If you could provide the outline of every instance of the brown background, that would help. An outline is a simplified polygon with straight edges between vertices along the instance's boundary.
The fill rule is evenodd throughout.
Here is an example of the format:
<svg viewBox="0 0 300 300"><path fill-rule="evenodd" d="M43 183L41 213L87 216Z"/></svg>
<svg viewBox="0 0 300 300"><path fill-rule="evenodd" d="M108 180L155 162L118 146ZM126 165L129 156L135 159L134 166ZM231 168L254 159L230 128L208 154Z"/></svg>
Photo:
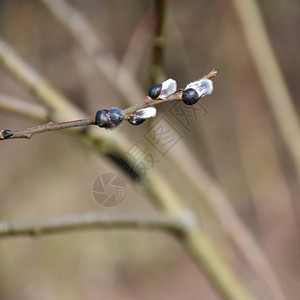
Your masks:
<svg viewBox="0 0 300 300"><path fill-rule="evenodd" d="M176 1L168 1L165 32L166 39L164 69L166 76L176 79L180 88L204 75L215 67L218 71L214 93L200 102L208 109L208 116L199 115L192 123L190 132L184 130L170 115L168 104L159 107L158 115L170 120L183 134L183 140L216 180L223 188L240 215L264 250L281 281L287 299L296 299L300 292L299 277L299 240L294 218L298 221L299 211L299 189L293 164L280 137L264 92L251 58L238 19L230 1ZM101 231L69 234L37 238L9 238L0 242L0 299L177 299L219 299L214 290L176 241L161 233ZM126 175L103 157L98 157L74 138L61 132L39 135L30 140L17 140L2 142L0 148L1 165L0 178L0 219L33 218L102 210L106 210L95 203L91 191L94 180L104 172L117 172L126 178L128 189L126 199L120 206L113 208L113 212L145 212L153 209L141 193L136 190ZM101 107L126 107L124 100L95 68L70 35L52 16L40 2L31 0L22 1L2 0L0 4L0 34L16 52L48 79L60 91L90 115ZM153 24L150 1L114 1L78 0L70 1L89 20L113 54L121 61L128 55L128 46L135 31L139 29L143 33L132 48L137 51L135 75L146 94L150 84L149 73ZM299 109L299 95L300 3L294 0L278 1L259 1L271 42L296 105ZM168 176L176 191L198 214L203 230L211 234L225 256L253 292L261 299L273 299L266 283L251 272L224 234L222 229L208 208L190 188L181 185L166 155L156 167ZM0 67L0 92L32 102L38 101ZM0 111L0 129L33 127L37 123ZM146 132L149 125L135 127L125 124L116 130L130 138L133 143ZM185 159L179 152L177 158L183 163ZM132 94L132 104L140 101ZM169 151L177 152L176 145Z"/></svg>

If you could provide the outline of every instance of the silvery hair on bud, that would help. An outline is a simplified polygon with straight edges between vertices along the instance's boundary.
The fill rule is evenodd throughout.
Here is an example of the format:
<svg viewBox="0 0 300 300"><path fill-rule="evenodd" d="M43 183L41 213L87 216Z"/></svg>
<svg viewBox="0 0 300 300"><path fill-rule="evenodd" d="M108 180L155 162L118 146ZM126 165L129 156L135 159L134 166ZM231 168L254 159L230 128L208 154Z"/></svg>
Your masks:
<svg viewBox="0 0 300 300"><path fill-rule="evenodd" d="M203 97L203 96L211 94L213 90L213 84L212 80L208 79L202 79L197 81L189 83L186 87L185 89L187 89L191 88L195 89L199 96L199 97Z"/></svg>

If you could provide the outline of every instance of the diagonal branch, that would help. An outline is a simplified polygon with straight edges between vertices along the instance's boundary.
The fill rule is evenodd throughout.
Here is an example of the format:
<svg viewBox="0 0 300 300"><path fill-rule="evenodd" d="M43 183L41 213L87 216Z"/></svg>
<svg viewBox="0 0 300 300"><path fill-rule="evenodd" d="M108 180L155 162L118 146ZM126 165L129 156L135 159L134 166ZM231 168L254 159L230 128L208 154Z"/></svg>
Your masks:
<svg viewBox="0 0 300 300"><path fill-rule="evenodd" d="M58 119L61 119L61 114L63 114L64 118L68 115L71 120L75 116L78 118L82 116L82 113L65 98L62 94L57 91L41 76L23 60L18 56L0 37L0 63L17 79L46 105L52 110L56 113Z"/></svg>
<svg viewBox="0 0 300 300"><path fill-rule="evenodd" d="M44 4L60 23L64 25L76 40L82 49L95 64L97 68L107 79L123 97L130 103L132 100L131 94L140 99L143 99L143 92L140 87L140 86L130 73L126 69L122 69L122 76L121 80L116 80L116 77L119 71L119 62L115 56L106 47L100 37L98 31L97 34L86 18L66 1L62 0L39 0ZM130 90L130 96L128 93Z"/></svg>

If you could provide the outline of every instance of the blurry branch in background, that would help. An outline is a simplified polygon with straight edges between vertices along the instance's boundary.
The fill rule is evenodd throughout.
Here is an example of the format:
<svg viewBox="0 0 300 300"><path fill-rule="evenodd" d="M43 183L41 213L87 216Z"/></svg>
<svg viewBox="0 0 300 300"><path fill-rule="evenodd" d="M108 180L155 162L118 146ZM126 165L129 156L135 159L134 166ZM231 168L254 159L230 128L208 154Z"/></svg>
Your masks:
<svg viewBox="0 0 300 300"><path fill-rule="evenodd" d="M232 300L255 300L245 288L228 265L223 260L220 256L218 251L209 238L204 234L199 226L193 213L186 208L176 194L173 189L166 181L165 177L154 171L154 172L143 178L138 184L142 191L157 208L164 217L173 217L181 220L186 224L185 231L178 238L180 242L194 259L197 264L202 268L214 284L217 290L225 299ZM19 58L16 55L3 41L0 41L0 61L5 68L29 90L33 92L52 112L51 116L54 121L65 119L72 119L84 114L69 102L57 91L52 87L35 71ZM122 150L129 142L116 132L113 135L107 136L101 135L102 129L81 132L81 137L84 142L99 153L104 154L117 160L121 158L126 161Z"/></svg>
<svg viewBox="0 0 300 300"><path fill-rule="evenodd" d="M16 115L20 115L20 116L40 122L46 122L50 120L50 115L47 109L41 105L30 103L20 99L18 99L9 95L7 95L0 93L0 110Z"/></svg>
<svg viewBox="0 0 300 300"><path fill-rule="evenodd" d="M298 114L287 86L276 57L272 48L263 20L259 7L256 1L252 0L232 0L234 6L241 23L244 34L252 57L262 84L267 95L268 100L281 135L294 162L298 177L300 181L300 126Z"/></svg>
<svg viewBox="0 0 300 300"><path fill-rule="evenodd" d="M18 80L52 111L55 111L55 118L63 122L65 118L70 119L74 118L74 114L76 119L83 116L82 112L70 103L62 94L57 91L43 78L32 68L13 52L11 48L2 40L0 38L0 62L4 67L8 69L13 76ZM61 113L65 116L62 118Z"/></svg>
<svg viewBox="0 0 300 300"><path fill-rule="evenodd" d="M185 158L185 164L178 164L176 159L171 156L172 164L182 171L186 178L196 187L198 191L204 195L226 234L230 237L235 246L239 249L244 258L253 269L259 277L263 278L266 281L276 300L280 300L284 299L279 282L268 259L259 245L235 210L223 189L218 184L206 171L201 162L191 155L185 155L190 152L185 144L181 144L176 147L180 147L179 151Z"/></svg>
<svg viewBox="0 0 300 300"><path fill-rule="evenodd" d="M154 39L153 46L152 61L150 72L152 78L153 84L158 83L166 79L162 68L164 47L165 42L163 34L163 30L165 22L165 13L166 15L165 8L166 4L164 0L155 0L155 26Z"/></svg>
<svg viewBox="0 0 300 300"><path fill-rule="evenodd" d="M101 40L99 33L96 33L92 27L82 14L70 5L67 1L61 0L40 0L51 12L60 23L71 33L82 49L93 62L102 75L104 75L110 83L120 94L124 98L131 104L133 94L137 99L143 99L144 95L143 92L137 82L125 68L120 69L121 66L115 56L109 51ZM118 74L118 80L115 79Z"/></svg>
<svg viewBox="0 0 300 300"><path fill-rule="evenodd" d="M178 235L185 230L185 224L178 219L165 216L149 215L113 215L102 213L85 213L85 214L66 216L47 218L33 220L3 221L0 222L0 238L11 236L41 236L49 234L54 234L75 231L95 229L116 230L127 230L131 229L136 230L160 230L167 231L173 234Z"/></svg>
<svg viewBox="0 0 300 300"><path fill-rule="evenodd" d="M139 65L143 63L146 50L153 35L153 26L148 26L152 24L151 20L153 12L150 8L143 17L132 33L130 38L124 55L120 63L119 70L116 80L122 80L123 76L129 73L134 77L138 71ZM122 73L125 69L125 74Z"/></svg>

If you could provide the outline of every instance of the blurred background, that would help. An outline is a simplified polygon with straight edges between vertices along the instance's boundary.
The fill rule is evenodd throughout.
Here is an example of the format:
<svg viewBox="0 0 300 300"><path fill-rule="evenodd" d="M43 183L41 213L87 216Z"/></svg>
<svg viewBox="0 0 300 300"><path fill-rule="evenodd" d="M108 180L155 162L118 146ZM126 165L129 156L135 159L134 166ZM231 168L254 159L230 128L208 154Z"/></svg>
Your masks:
<svg viewBox="0 0 300 300"><path fill-rule="evenodd" d="M175 191L198 216L201 226L219 246L220 250L249 288L260 299L275 299L268 285L252 271L224 233L224 229L202 197L190 185L180 184L180 176L169 157L172 153L182 165L189 161L180 151L182 145L186 146L206 171L222 188L239 215L264 251L281 283L286 299L296 299L300 292L300 243L298 231L299 211L299 180L293 160L279 132L277 122L274 118L261 79L257 71L242 28L232 1L217 0L185 1L167 1L164 31L165 38L163 68L166 77L176 79L179 87L184 88L186 84L199 78L216 68L219 74L214 80L214 93L202 99L196 114L190 121L188 129L172 114L171 103L158 106L158 116L171 123L183 138L164 156L152 149L154 155L159 161L154 168L168 178ZM14 238L2 239L0 245L0 299L154 299L220 299L204 275L174 239L162 233L135 231L90 231L35 238ZM105 157L100 157L85 146L75 137L61 131L34 136L31 140L14 140L1 143L0 218L5 220L38 218L93 211L124 212L148 212L154 209L143 194L135 188L129 177ZM129 107L128 99L119 93L96 68L93 61L87 56L70 33L53 15L41 1L1 0L0 5L0 35L25 60L36 69L53 85L89 116L101 108L120 107ZM107 48L135 77L145 94L152 83L150 76L155 18L154 1L120 1L73 0L68 2L88 20ZM270 40L295 105L299 109L300 88L298 83L300 38L300 2L294 0L278 1L263 0L259 4ZM127 185L126 199L113 209L98 206L92 195L92 186L97 177L107 172L114 172L124 177ZM0 93L16 97L30 103L39 103L36 99L0 66ZM0 129L18 129L36 126L37 122L0 110ZM142 139L154 120L135 128L126 122L116 130L133 144ZM132 104L142 101L128 89ZM269 76L267 68L264 76Z"/></svg>

